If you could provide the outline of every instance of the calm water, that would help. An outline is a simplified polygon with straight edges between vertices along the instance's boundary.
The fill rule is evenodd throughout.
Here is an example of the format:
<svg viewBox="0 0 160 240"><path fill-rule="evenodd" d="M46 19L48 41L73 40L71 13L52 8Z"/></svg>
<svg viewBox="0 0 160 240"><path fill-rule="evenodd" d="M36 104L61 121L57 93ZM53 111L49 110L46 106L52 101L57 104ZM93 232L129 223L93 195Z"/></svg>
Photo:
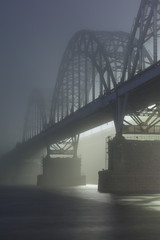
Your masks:
<svg viewBox="0 0 160 240"><path fill-rule="evenodd" d="M122 240L140 240L160 240L160 195L123 196L119 196L108 194L102 194L97 192L97 187L88 185L81 187L64 188L57 190L44 190L33 187L0 187L0 240L12 239L10 240L24 240L52 240L112 240Z"/></svg>

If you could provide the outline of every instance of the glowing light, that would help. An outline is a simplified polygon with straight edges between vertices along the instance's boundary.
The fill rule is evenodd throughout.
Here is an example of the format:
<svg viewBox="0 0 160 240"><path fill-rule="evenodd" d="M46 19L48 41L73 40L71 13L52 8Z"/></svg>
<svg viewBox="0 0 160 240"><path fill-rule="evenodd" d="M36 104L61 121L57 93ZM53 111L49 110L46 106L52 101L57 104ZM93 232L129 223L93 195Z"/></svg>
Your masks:
<svg viewBox="0 0 160 240"><path fill-rule="evenodd" d="M80 134L80 137L84 137L97 133L113 127L114 127L113 121L111 122L110 122L106 124L104 124L95 128L89 130Z"/></svg>
<svg viewBox="0 0 160 240"><path fill-rule="evenodd" d="M88 188L97 189L98 185L94 184L86 184L86 188Z"/></svg>
<svg viewBox="0 0 160 240"><path fill-rule="evenodd" d="M129 204L134 205L148 209L151 209L156 211L160 211L160 195L156 195L152 194L154 195L147 195L149 196L144 195L143 197L143 195L139 196L133 196L127 197L127 196L124 198L118 198L117 201L124 205Z"/></svg>
<svg viewBox="0 0 160 240"><path fill-rule="evenodd" d="M155 104L151 105L147 108L149 109L153 109L151 108L155 107Z"/></svg>

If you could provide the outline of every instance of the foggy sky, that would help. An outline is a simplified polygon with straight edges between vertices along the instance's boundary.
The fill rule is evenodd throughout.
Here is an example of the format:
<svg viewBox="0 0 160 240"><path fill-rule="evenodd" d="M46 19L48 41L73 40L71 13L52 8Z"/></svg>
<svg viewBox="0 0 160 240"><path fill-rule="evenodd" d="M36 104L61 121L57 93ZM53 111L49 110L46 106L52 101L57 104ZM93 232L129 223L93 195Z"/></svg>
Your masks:
<svg viewBox="0 0 160 240"><path fill-rule="evenodd" d="M0 90L0 110L1 114L0 121L0 153L14 147L17 141L21 141L24 118L28 100L31 93L34 88L40 88L45 95L51 95L55 83L59 65L66 46L68 42L74 33L82 29L97 30L104 30L109 31L120 30L130 32L140 4L140 0L0 0L0 28L1 32L0 37L0 81L1 85ZM49 110L49 105L46 106Z"/></svg>

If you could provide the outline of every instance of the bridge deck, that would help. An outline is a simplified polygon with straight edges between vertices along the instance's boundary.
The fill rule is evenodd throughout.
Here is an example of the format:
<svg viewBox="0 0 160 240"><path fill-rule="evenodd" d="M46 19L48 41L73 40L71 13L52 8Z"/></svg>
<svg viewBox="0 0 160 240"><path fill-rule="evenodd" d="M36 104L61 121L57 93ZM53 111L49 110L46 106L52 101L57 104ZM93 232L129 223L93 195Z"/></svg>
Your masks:
<svg viewBox="0 0 160 240"><path fill-rule="evenodd" d="M126 114L150 105L154 103L159 101L160 77L160 61L148 68L144 71L138 74L131 79L119 85L109 93L98 98L92 102L88 103L87 105L68 116L59 122L48 128L39 134L28 141L20 144L8 154L17 154L17 151L23 152L28 150L32 151L32 149L41 146L45 146L49 143L54 143L60 140L68 137L72 135L77 134L113 120L111 104L115 102L118 96L120 97L128 93L128 97L126 110Z"/></svg>

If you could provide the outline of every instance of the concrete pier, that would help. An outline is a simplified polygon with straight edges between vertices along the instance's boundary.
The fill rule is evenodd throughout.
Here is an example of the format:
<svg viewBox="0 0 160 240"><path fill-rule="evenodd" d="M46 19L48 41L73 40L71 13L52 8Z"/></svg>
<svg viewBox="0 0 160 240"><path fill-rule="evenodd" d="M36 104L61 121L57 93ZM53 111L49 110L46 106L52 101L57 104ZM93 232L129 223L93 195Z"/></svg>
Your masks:
<svg viewBox="0 0 160 240"><path fill-rule="evenodd" d="M67 186L71 186L82 185L86 184L86 180L85 176L81 176L81 159L79 158L62 157L54 158L49 157L51 156L46 156L43 160L43 174L38 176L37 181L37 185L40 186L50 187Z"/></svg>
<svg viewBox="0 0 160 240"><path fill-rule="evenodd" d="M100 192L117 193L160 193L160 141L152 141L148 140L144 141L138 140L127 140L123 137L118 138L116 137L108 142L108 170L103 170L99 172L99 178L98 189Z"/></svg>

